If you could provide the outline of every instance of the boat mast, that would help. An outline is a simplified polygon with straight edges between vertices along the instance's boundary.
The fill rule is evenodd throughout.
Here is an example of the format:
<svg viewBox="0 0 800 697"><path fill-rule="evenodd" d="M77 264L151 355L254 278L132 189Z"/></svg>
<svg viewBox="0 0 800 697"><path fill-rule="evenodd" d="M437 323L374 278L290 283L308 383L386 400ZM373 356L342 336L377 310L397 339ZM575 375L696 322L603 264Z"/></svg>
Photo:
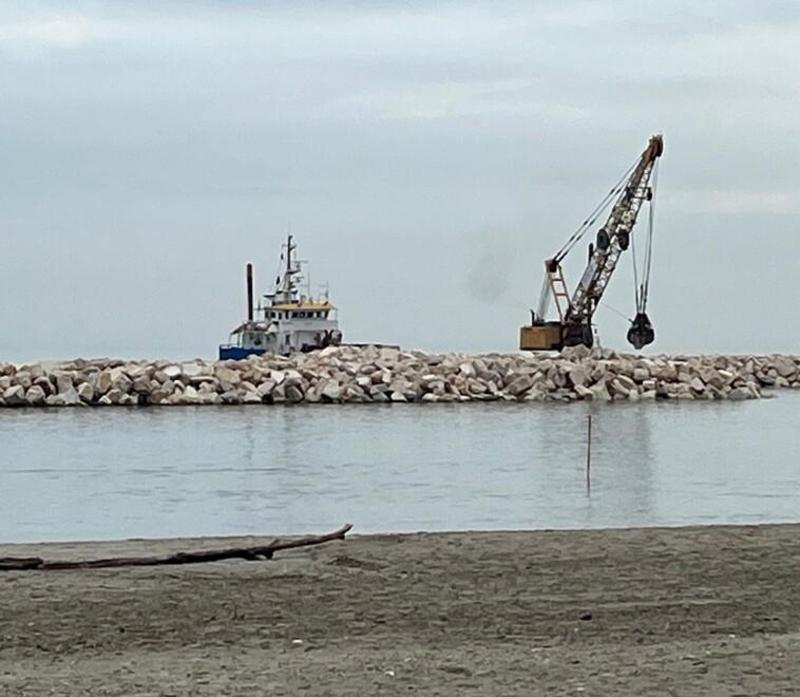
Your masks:
<svg viewBox="0 0 800 697"><path fill-rule="evenodd" d="M286 291L288 291L290 286L290 274L292 273L291 260L292 252L293 250L292 241L293 238L290 232L287 237L287 246L286 269L286 273L285 277L287 285Z"/></svg>
<svg viewBox="0 0 800 697"><path fill-rule="evenodd" d="M286 265L280 290L283 302L292 302L295 288L293 277L298 271L293 260L292 254L296 247L293 243L293 236L288 233L286 247Z"/></svg>

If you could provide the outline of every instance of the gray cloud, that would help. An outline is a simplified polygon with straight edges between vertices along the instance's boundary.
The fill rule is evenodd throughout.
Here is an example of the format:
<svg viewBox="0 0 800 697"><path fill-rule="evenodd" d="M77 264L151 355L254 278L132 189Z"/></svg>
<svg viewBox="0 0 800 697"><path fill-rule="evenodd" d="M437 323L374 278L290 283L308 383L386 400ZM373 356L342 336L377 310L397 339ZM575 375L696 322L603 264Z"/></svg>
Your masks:
<svg viewBox="0 0 800 697"><path fill-rule="evenodd" d="M317 280L329 279L347 337L357 340L377 339L430 348L514 349L517 329L539 292L541 261L561 244L658 129L665 132L652 303L660 350L794 350L800 338L793 298L800 289L792 253L798 207L797 42L800 14L795 3L764 2L566 2L535 3L154 3L5 3L0 11L0 143L5 161L0 173L0 320L0 357L89 353L209 355L242 313L241 268L251 259L263 284L271 276L280 240L290 221ZM612 282L607 301L624 314L632 312L632 278L628 264ZM606 310L597 316L605 343L624 345L625 320ZM764 312L778 305L785 320L765 331ZM567 270L573 284L581 270L585 251L577 250Z"/></svg>

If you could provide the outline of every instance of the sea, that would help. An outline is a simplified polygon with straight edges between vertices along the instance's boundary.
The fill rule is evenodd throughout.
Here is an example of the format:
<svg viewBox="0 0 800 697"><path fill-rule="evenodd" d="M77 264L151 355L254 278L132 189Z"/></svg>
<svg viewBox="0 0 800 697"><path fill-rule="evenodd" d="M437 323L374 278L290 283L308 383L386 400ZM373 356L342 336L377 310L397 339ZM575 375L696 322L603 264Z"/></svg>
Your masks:
<svg viewBox="0 0 800 697"><path fill-rule="evenodd" d="M800 504L800 393L785 389L769 399L740 402L665 402L596 404L508 403L184 407L0 410L0 542L20 542L244 534L284 534L328 531L348 522L359 532L582 528L760 523L798 520ZM591 416L591 452L587 452Z"/></svg>

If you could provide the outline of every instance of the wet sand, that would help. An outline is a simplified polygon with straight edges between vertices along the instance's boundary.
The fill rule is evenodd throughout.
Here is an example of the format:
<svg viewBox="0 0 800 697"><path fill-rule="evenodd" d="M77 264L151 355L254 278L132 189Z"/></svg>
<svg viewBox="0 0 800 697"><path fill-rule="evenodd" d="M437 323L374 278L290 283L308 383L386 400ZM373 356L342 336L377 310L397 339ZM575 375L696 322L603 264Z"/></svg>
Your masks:
<svg viewBox="0 0 800 697"><path fill-rule="evenodd" d="M792 695L800 693L800 525L603 531L462 533L364 536L276 555L274 561L217 563L196 566L0 574L0 695L559 695ZM210 539L0 546L0 555L71 558L174 551L233 542ZM265 538L236 538L252 544Z"/></svg>

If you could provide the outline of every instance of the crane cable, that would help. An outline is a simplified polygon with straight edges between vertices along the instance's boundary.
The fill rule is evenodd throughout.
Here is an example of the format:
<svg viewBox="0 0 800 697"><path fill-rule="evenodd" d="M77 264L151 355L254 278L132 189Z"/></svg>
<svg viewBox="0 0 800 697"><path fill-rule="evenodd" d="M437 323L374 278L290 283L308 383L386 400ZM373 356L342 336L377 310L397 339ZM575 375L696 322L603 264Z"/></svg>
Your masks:
<svg viewBox="0 0 800 697"><path fill-rule="evenodd" d="M652 264L652 253L654 233L654 220L655 204L658 174L658 163L657 159L653 167L651 191L652 195L649 201L648 220L648 226L643 261L642 278L640 284L638 273L637 259L634 240L636 236L631 236L631 247L634 275L635 299L637 314L645 313L648 298Z"/></svg>
<svg viewBox="0 0 800 697"><path fill-rule="evenodd" d="M654 220L656 196L658 177L658 160L656 160L653 171L652 188L652 196L650 202L649 210L646 267L643 283L642 302L642 310L644 313L648 298L651 275L654 227Z"/></svg>
<svg viewBox="0 0 800 697"><path fill-rule="evenodd" d="M586 219L570 237L554 257L555 262L560 262L582 238L587 231L596 221L598 217L609 205L616 195L621 193L624 184L632 172L639 163L638 158L626 171L619 180L593 210Z"/></svg>

